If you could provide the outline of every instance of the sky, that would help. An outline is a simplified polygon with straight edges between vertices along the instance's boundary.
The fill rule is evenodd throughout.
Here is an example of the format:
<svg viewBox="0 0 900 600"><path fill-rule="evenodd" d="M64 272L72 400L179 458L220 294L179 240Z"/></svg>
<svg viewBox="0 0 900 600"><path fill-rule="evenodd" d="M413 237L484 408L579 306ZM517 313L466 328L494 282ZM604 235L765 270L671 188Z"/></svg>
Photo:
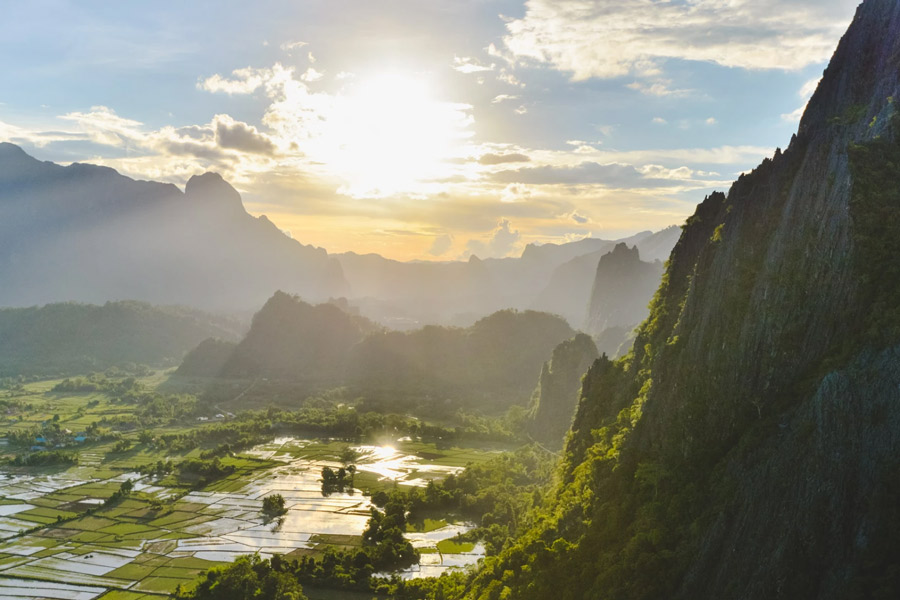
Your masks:
<svg viewBox="0 0 900 600"><path fill-rule="evenodd" d="M610 239L682 223L709 191L728 189L731 181L789 142L805 106L859 2L854 0L339 0L151 2L0 0L0 140L16 143L37 158L61 163L86 162L110 166L130 177L184 184L190 177L208 171L219 172L240 191L250 214L265 214L292 238L336 252L376 253L400 260L452 260L519 255L526 243L560 243L591 237Z"/></svg>

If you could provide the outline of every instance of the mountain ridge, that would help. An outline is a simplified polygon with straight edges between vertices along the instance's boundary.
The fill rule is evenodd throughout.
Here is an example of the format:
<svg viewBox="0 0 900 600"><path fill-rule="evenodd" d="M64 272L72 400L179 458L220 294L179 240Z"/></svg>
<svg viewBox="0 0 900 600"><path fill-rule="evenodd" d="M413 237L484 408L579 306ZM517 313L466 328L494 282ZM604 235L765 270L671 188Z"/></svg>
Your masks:
<svg viewBox="0 0 900 600"><path fill-rule="evenodd" d="M892 598L900 587L896 541L900 532L896 475L900 468L894 449L900 445L900 407L895 401L900 375L900 336L894 308L900 300L896 282L879 277L883 258L872 249L894 250L899 217L900 123L894 98L900 96L900 4L894 0L865 0L840 44L789 146L734 183L729 192L709 195L686 224L631 353L616 363L602 357L588 371L560 473L561 482L529 531L475 577L470 597L651 599L656 598ZM894 236L872 239L883 223Z"/></svg>

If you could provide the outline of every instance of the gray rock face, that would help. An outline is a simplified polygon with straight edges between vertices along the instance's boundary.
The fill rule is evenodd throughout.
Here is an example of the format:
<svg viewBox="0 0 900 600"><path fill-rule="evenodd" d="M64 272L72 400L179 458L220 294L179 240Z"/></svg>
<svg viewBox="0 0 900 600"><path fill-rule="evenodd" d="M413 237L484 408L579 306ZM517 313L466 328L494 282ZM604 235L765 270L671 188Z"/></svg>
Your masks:
<svg viewBox="0 0 900 600"><path fill-rule="evenodd" d="M649 263L641 261L638 247L629 248L625 243L616 245L613 251L601 257L597 266L584 330L597 336L609 328L623 328L632 329L648 316L648 304L659 284L663 269L662 264L658 262Z"/></svg>
<svg viewBox="0 0 900 600"><path fill-rule="evenodd" d="M561 447L566 433L571 426L581 387L581 380L594 360L598 359L598 350L592 339L587 334L579 334L575 337L561 343L553 350L552 358L544 364L533 398L528 429L529 435L534 439L553 448Z"/></svg>
<svg viewBox="0 0 900 600"><path fill-rule="evenodd" d="M601 357L588 372L564 457L560 488L541 523L489 573L518 598L647 598L703 599L816 598L900 598L900 326L900 286L882 275L893 271L900 235L900 43L900 1L866 0L836 51L789 147L734 183L728 194L710 194L686 223L630 356L616 363Z"/></svg>

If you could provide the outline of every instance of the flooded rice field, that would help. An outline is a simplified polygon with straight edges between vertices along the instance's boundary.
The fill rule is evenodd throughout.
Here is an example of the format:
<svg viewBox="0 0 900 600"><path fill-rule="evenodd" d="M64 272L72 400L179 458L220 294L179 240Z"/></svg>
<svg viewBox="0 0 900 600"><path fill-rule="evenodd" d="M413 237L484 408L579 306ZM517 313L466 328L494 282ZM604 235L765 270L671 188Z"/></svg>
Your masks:
<svg viewBox="0 0 900 600"><path fill-rule="evenodd" d="M266 468L225 478L198 491L162 486L156 478L131 471L114 472L97 465L79 466L55 474L0 473L0 598L90 600L109 590L128 590L130 599L150 598L189 584L205 569L245 554L259 553L262 557L308 553L325 544L358 545L370 513L370 500L357 490L323 496L320 479L322 467L338 468L337 448L346 444L281 437L242 454L250 460L266 460ZM432 446L407 440L388 446L355 446L358 481L395 482L399 485L426 485L429 480L461 471L467 462L484 460L484 452L468 449L437 450ZM475 563L485 553L480 545L451 543L449 539L474 527L471 523L441 523L425 531L406 534L422 555L421 563L401 573L404 578L438 575L445 570ZM288 513L276 520L266 520L261 513L263 497L276 493L283 495ZM108 507L103 504L128 479L138 493Z"/></svg>

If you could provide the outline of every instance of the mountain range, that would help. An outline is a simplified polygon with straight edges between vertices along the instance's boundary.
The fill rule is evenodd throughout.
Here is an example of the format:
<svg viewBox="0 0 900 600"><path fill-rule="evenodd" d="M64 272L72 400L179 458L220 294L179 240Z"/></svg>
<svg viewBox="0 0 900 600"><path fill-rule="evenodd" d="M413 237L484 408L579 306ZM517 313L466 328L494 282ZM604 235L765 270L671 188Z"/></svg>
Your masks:
<svg viewBox="0 0 900 600"><path fill-rule="evenodd" d="M250 315L278 289L315 303L346 297L366 316L393 329L413 329L426 324L470 325L486 315L506 308L541 310L563 315L576 328L585 320L593 274L600 257L614 248L616 242L591 238L567 244L527 245L520 258L435 262L399 262L373 254L329 254L326 250L302 244L284 234L266 217L247 214L238 191L212 172L190 178L183 191L171 184L133 180L105 167L76 163L66 166L36 160L11 143L0 143L0 281L0 306L23 306L72 301L100 304L110 300L136 300L165 305L181 305ZM621 241L638 247L645 258L665 260L680 230L674 227L655 233L643 232Z"/></svg>

